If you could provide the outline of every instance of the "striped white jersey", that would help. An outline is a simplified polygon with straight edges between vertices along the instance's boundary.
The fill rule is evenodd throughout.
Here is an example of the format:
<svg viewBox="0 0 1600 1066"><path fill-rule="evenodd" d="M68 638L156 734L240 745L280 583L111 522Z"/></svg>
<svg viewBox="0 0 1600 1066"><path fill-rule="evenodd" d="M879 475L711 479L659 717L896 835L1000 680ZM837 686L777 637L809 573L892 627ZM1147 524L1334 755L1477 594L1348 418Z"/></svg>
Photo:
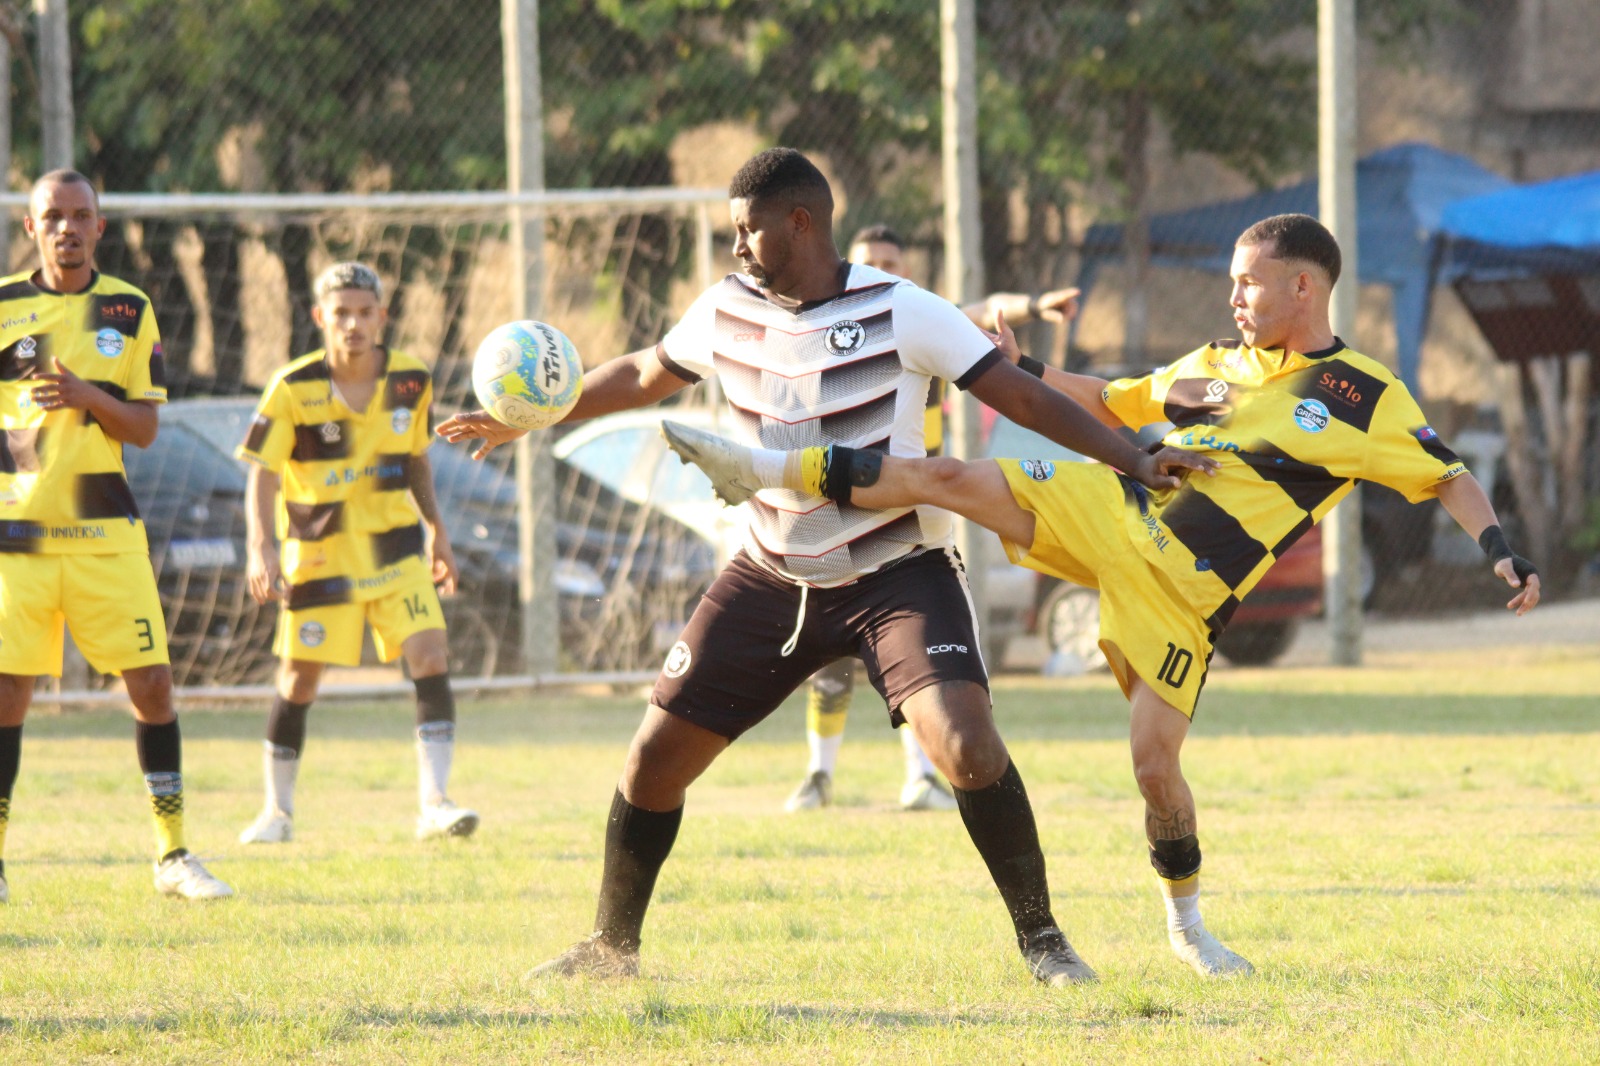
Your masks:
<svg viewBox="0 0 1600 1066"><path fill-rule="evenodd" d="M964 389L1001 357L989 339L955 305L896 276L862 265L846 265L844 291L827 300L789 307L774 301L750 281L733 273L703 293L657 349L666 367L693 381L715 374L730 407L736 438L761 447L788 450L831 443L913 457L925 455L924 410L931 378L945 379ZM755 561L789 580L821 587L842 585L922 548L951 546L951 520L947 511L927 506L876 511L813 498L796 491L767 489L750 501L744 548Z"/></svg>

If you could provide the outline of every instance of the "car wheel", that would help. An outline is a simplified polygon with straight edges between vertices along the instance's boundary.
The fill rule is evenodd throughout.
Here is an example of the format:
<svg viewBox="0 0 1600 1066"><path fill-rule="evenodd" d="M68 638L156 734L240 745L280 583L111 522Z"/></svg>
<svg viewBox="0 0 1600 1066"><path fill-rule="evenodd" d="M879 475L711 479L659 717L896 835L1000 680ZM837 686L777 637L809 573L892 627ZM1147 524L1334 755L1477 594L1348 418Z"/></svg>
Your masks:
<svg viewBox="0 0 1600 1066"><path fill-rule="evenodd" d="M1046 664L1046 673L1076 673L1106 669L1108 665L1099 645L1099 591L1062 581L1045 596L1039 609L1040 629L1052 653Z"/></svg>
<svg viewBox="0 0 1600 1066"><path fill-rule="evenodd" d="M1217 649L1234 665L1267 665L1282 655L1291 644L1297 628L1297 619L1287 619L1270 623L1237 625L1227 628L1217 642Z"/></svg>

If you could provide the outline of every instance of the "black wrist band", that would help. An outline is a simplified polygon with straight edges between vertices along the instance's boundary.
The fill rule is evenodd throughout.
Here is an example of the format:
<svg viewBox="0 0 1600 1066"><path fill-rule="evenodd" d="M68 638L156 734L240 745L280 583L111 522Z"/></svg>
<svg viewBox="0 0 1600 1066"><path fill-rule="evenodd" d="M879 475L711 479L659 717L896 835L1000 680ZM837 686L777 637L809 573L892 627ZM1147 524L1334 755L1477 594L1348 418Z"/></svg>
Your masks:
<svg viewBox="0 0 1600 1066"><path fill-rule="evenodd" d="M1046 366L1042 361L1024 354L1020 356L1017 364L1020 369L1038 378L1043 378Z"/></svg>
<svg viewBox="0 0 1600 1066"><path fill-rule="evenodd" d="M1491 525L1483 530L1478 537L1478 544L1492 564L1497 563L1500 559L1510 557L1514 555L1499 525Z"/></svg>

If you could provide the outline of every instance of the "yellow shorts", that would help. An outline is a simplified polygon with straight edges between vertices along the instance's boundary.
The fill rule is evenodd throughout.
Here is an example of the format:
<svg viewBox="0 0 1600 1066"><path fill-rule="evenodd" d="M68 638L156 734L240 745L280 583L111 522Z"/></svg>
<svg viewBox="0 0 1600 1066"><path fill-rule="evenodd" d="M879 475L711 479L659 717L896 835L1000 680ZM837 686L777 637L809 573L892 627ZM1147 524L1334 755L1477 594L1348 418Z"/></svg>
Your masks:
<svg viewBox="0 0 1600 1066"><path fill-rule="evenodd" d="M165 621L149 556L143 553L104 555L76 554L0 553L0 673L25 676L61 675L63 651L63 624L70 628L75 643L96 672L111 673L169 662Z"/></svg>
<svg viewBox="0 0 1600 1066"><path fill-rule="evenodd" d="M283 658L347 666L359 666L365 625L371 624L377 654L383 662L391 662L399 655L404 641L418 632L446 628L440 602L432 581L426 577L399 585L378 598L296 610L281 609L274 644L274 653Z"/></svg>
<svg viewBox="0 0 1600 1066"><path fill-rule="evenodd" d="M1100 591L1100 645L1125 694L1130 695L1135 675L1166 700L1192 719L1213 649L1211 632L1198 612L1185 602L1138 550L1126 532L1124 487L1113 468L1091 463L998 459L1017 504L1036 516L1035 540L1027 551L1008 541L1004 544L1012 562Z"/></svg>

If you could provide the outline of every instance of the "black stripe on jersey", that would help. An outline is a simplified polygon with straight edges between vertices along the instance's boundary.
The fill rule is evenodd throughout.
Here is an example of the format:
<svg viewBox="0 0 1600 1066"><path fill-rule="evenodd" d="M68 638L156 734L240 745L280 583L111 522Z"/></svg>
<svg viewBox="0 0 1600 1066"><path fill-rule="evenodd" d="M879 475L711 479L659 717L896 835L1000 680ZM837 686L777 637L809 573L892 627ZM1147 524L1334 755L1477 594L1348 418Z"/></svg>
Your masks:
<svg viewBox="0 0 1600 1066"><path fill-rule="evenodd" d="M42 439L45 431L43 427L12 429L0 434L0 473L37 473L41 468Z"/></svg>
<svg viewBox="0 0 1600 1066"><path fill-rule="evenodd" d="M1280 558L1304 535L1315 525L1313 518L1308 514L1271 548L1274 558Z"/></svg>
<svg viewBox="0 0 1600 1066"><path fill-rule="evenodd" d="M167 387L165 368L164 354L161 346L158 342L153 348L149 363L149 375L152 386L163 389Z"/></svg>
<svg viewBox="0 0 1600 1066"><path fill-rule="evenodd" d="M88 382L119 401L126 402L127 398L127 393L125 388L113 382L100 380L90 380ZM97 424L97 420L91 411L84 409L82 424L86 426Z"/></svg>
<svg viewBox="0 0 1600 1066"><path fill-rule="evenodd" d="M1286 383L1287 390L1303 399L1315 399L1324 403L1333 417L1363 432L1367 432L1380 399L1387 388L1387 383L1354 367L1345 361L1336 359L1307 369L1289 378Z"/></svg>
<svg viewBox="0 0 1600 1066"><path fill-rule="evenodd" d="M1161 519L1172 533L1196 558L1196 570L1208 570L1214 573L1231 589L1238 586L1268 554L1268 549L1254 538L1239 521L1206 495L1186 486L1162 512Z"/></svg>
<svg viewBox="0 0 1600 1066"><path fill-rule="evenodd" d="M1420 445L1429 455L1447 466L1454 466L1461 463L1460 458L1435 434L1428 440L1419 440ZM1414 438L1419 431L1413 431Z"/></svg>
<svg viewBox="0 0 1600 1066"><path fill-rule="evenodd" d="M40 295L42 291L28 280L24 279L4 286L0 286L0 301L25 299Z"/></svg>
<svg viewBox="0 0 1600 1066"><path fill-rule="evenodd" d="M1238 387L1217 377L1180 378L1171 383L1164 404L1163 412L1166 419L1179 428L1195 425L1219 426L1224 424L1233 411L1233 404L1226 401L1229 391ZM1223 386L1219 393L1218 384Z"/></svg>
<svg viewBox="0 0 1600 1066"><path fill-rule="evenodd" d="M376 457L375 468L375 483L377 491L407 490L410 486L410 473L412 457L409 453L385 453Z"/></svg>
<svg viewBox="0 0 1600 1066"><path fill-rule="evenodd" d="M389 566L411 556L420 556L424 549L423 531L420 522L372 534L371 538L375 565L380 568Z"/></svg>
<svg viewBox="0 0 1600 1066"><path fill-rule="evenodd" d="M349 578L343 576L318 579L290 586L286 603L290 610L303 610L346 603L351 600L351 583Z"/></svg>
<svg viewBox="0 0 1600 1066"><path fill-rule="evenodd" d="M0 552L14 554L22 554L38 552L40 544L48 534L45 525L28 521L0 521Z"/></svg>
<svg viewBox="0 0 1600 1066"><path fill-rule="evenodd" d="M285 376L284 381L291 383L297 383L324 380L330 380L330 373L325 358L316 360L291 372Z"/></svg>
<svg viewBox="0 0 1600 1066"><path fill-rule="evenodd" d="M294 461L312 462L348 458L350 449L350 428L346 421L341 420L308 425L295 425L295 442L290 456Z"/></svg>
<svg viewBox="0 0 1600 1066"><path fill-rule="evenodd" d="M1305 511L1312 512L1344 484L1344 480L1323 467L1296 459L1268 441L1259 440L1242 451L1239 456L1258 476L1277 485Z"/></svg>
<svg viewBox="0 0 1600 1066"><path fill-rule="evenodd" d="M269 415L258 412L253 418L247 433L244 444L245 449L252 453L259 454L271 429L273 421Z"/></svg>
<svg viewBox="0 0 1600 1066"><path fill-rule="evenodd" d="M403 370L390 372L387 376L383 406L383 410L393 410L403 408L414 410L418 407L430 379L429 373L421 370Z"/></svg>
<svg viewBox="0 0 1600 1066"><path fill-rule="evenodd" d="M50 364L52 349L48 334L36 336L25 336L0 350L0 381L12 381L31 378L44 371Z"/></svg>
<svg viewBox="0 0 1600 1066"><path fill-rule="evenodd" d="M76 516L81 519L124 518L133 521L141 516L125 476L120 472L110 472L78 474L76 478Z"/></svg>
<svg viewBox="0 0 1600 1066"><path fill-rule="evenodd" d="M957 389L964 391L968 390L985 373L1005 357L996 347L982 357L959 378L952 382Z"/></svg>
<svg viewBox="0 0 1600 1066"><path fill-rule="evenodd" d="M1225 629L1241 602L1237 597L1230 593L1214 612L1204 620L1213 639Z"/></svg>
<svg viewBox="0 0 1600 1066"><path fill-rule="evenodd" d="M342 512L345 505L340 501L313 504L286 502L287 532L290 538L303 541L317 541L342 531Z"/></svg>
<svg viewBox="0 0 1600 1066"><path fill-rule="evenodd" d="M130 338L136 337L147 306L146 299L131 293L103 293L91 295L87 310L85 328L95 333L102 329L111 328Z"/></svg>
<svg viewBox="0 0 1600 1066"><path fill-rule="evenodd" d="M663 368L676 377L690 384L701 382L702 378L675 361L668 355L663 344L657 343L655 350L656 358Z"/></svg>

